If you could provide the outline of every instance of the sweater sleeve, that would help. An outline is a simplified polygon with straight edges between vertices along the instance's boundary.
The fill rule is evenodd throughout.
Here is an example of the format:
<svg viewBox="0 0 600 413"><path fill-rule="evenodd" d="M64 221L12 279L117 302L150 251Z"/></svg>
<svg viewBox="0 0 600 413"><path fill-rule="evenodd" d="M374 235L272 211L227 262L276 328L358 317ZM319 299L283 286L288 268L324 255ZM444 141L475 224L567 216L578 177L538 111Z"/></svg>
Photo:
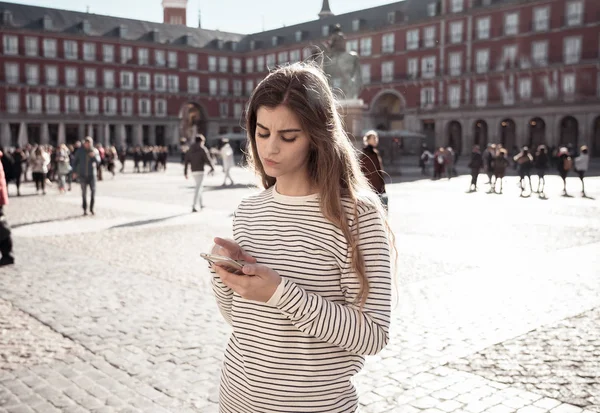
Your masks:
<svg viewBox="0 0 600 413"><path fill-rule="evenodd" d="M355 302L359 291L359 281L348 262L341 275L341 287L345 297L345 303L334 303L317 294L308 292L288 279L283 279L283 292L275 305L301 332L340 347L350 352L361 355L373 355L381 351L389 342L389 332L391 297L391 270L390 247L382 216L375 210L371 210L359 216L359 246L364 258L369 287L366 303L362 308Z"/></svg>

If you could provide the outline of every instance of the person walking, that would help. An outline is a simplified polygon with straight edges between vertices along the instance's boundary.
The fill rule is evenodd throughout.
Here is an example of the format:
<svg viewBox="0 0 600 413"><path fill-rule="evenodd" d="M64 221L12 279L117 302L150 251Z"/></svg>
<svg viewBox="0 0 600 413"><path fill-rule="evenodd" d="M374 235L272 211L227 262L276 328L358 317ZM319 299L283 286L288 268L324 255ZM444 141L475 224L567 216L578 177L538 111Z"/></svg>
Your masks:
<svg viewBox="0 0 600 413"><path fill-rule="evenodd" d="M477 186L478 176L482 167L484 163L483 158L478 145L474 145L472 150L470 163L468 165L471 171L471 183L469 189L470 192L474 192L477 191Z"/></svg>
<svg viewBox="0 0 600 413"><path fill-rule="evenodd" d="M377 148L379 141L377 131L371 130L363 137L363 143L364 145L360 159L361 163L361 169L373 189L380 199L386 210L388 206L388 198L386 192L383 167L382 166L382 160Z"/></svg>
<svg viewBox="0 0 600 413"><path fill-rule="evenodd" d="M502 148L496 152L497 154L493 161L493 172L494 180L490 192L496 192L496 182L500 179L500 190L499 194L503 194L503 180L505 176L506 170L509 165L509 161L507 158L508 153L506 149Z"/></svg>
<svg viewBox="0 0 600 413"><path fill-rule="evenodd" d="M233 180L230 175L231 169L235 164L234 157L234 153L228 139L223 139L223 145L220 150L220 155L222 159L223 169L225 175L222 187L227 185L227 180L228 178L233 186L234 184Z"/></svg>
<svg viewBox="0 0 600 413"><path fill-rule="evenodd" d="M519 183L521 192L520 193L521 198L525 190L525 186L524 181L526 177L528 178L530 190L530 196L533 191L532 189L531 176L531 170L533 166L533 156L529 152L529 148L526 146L524 146L521 151L521 152L514 156L513 159L518 168L519 175L520 179Z"/></svg>
<svg viewBox="0 0 600 413"><path fill-rule="evenodd" d="M66 192L66 184L67 176L71 173L72 169L70 162L70 154L68 149L65 144L61 144L57 152L57 171L58 175L59 191L61 194Z"/></svg>
<svg viewBox="0 0 600 413"><path fill-rule="evenodd" d="M91 195L90 199L89 210L92 215L94 215L95 198L97 179L98 167L101 161L99 151L93 146L93 140L90 136L86 137L83 145L75 154L73 164L73 177L78 179L81 187L82 195L82 203L83 215L87 215L87 187L89 186Z"/></svg>
<svg viewBox="0 0 600 413"><path fill-rule="evenodd" d="M191 172L195 182L195 188L192 208L192 212L198 212L197 205L200 209L204 208L202 195L205 166L210 166L211 169L209 174L214 174L214 167L207 149L205 145L206 139L202 134L198 134L195 139L195 143L191 145L185 156L184 175L187 180L188 178L188 167L191 167Z"/></svg>
<svg viewBox="0 0 600 413"><path fill-rule="evenodd" d="M585 173L587 172L589 165L589 158L588 147L584 144L580 149L580 154L575 159L575 169L581 181L582 188L581 195L586 198L584 179Z"/></svg>
<svg viewBox="0 0 600 413"><path fill-rule="evenodd" d="M537 188L536 193L541 194L543 197L545 186L545 175L547 170L549 166L549 158L547 149L545 145L539 145L536 152L534 160L534 166L537 172L538 178L538 184Z"/></svg>
<svg viewBox="0 0 600 413"><path fill-rule="evenodd" d="M4 215L4 206L9 205L7 181L6 181L4 168L2 162L0 162L0 251L1 256L0 261L0 266L12 265L15 261L14 257L12 253L13 246L12 242L11 229ZM0 161L4 158L4 153L0 150Z"/></svg>
<svg viewBox="0 0 600 413"><path fill-rule="evenodd" d="M46 176L48 172L48 166L50 163L50 157L45 151L42 146L37 146L33 151L33 155L30 156L29 161L31 168L32 173L32 177L35 183L36 188L36 192L38 195L41 188L42 194L46 196L45 184L46 186Z"/></svg>
<svg viewBox="0 0 600 413"><path fill-rule="evenodd" d="M561 178L563 182L563 196L568 196L566 185L566 179L569 172L573 166L573 162L567 147L560 147L557 154L557 159L556 163L557 169Z"/></svg>
<svg viewBox="0 0 600 413"><path fill-rule="evenodd" d="M265 190L242 201L235 212L233 226L234 241L216 237L212 253L246 261L240 276L216 264L212 266L212 286L221 314L233 329L222 365L219 398L219 413L248 413L313 412L344 413L357 412L359 405L353 378L363 368L365 356L378 354L388 344L391 306L392 258L395 251L393 235L389 229L384 208L360 168L360 162L351 141L344 132L334 98L325 75L316 65L297 63L279 68L267 76L255 89L248 105L246 124L250 146L250 161Z"/></svg>

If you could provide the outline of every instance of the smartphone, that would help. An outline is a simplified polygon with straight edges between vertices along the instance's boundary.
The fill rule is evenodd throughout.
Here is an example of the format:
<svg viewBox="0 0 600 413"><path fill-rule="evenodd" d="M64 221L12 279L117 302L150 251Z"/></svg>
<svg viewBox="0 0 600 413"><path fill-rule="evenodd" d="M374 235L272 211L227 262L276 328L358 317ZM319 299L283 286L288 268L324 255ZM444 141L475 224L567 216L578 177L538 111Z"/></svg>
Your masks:
<svg viewBox="0 0 600 413"><path fill-rule="evenodd" d="M235 274L243 275L242 269L244 264L244 261L237 261L232 259L228 257L218 255L201 253L200 256L206 260L209 264L213 265L217 265L224 268L228 271Z"/></svg>

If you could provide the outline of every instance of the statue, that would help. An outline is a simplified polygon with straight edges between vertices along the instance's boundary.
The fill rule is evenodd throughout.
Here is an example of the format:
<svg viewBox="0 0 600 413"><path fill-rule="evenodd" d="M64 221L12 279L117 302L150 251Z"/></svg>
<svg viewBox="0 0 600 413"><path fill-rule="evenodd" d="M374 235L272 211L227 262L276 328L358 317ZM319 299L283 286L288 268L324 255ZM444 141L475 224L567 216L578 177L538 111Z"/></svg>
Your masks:
<svg viewBox="0 0 600 413"><path fill-rule="evenodd" d="M354 100L358 99L362 84L361 68L358 55L355 51L347 52L345 45L346 41L340 25L337 24L334 29L322 58L321 65L328 78L331 88L340 100Z"/></svg>

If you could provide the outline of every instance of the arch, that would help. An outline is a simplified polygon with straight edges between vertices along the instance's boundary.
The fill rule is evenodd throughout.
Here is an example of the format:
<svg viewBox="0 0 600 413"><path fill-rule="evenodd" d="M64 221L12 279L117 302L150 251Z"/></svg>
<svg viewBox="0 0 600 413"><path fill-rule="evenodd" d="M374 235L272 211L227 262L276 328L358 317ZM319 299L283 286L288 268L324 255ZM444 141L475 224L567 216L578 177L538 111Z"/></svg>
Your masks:
<svg viewBox="0 0 600 413"><path fill-rule="evenodd" d="M460 155L462 152L462 126L460 122L455 120L448 123L447 130L447 146L452 148L457 155Z"/></svg>
<svg viewBox="0 0 600 413"><path fill-rule="evenodd" d="M386 95L392 95L396 97L400 100L402 109L406 108L406 101L403 95L398 91L394 89L384 89L376 94L371 101L371 112L373 112L375 108L377 101L382 97Z"/></svg>
<svg viewBox="0 0 600 413"><path fill-rule="evenodd" d="M474 122L473 127L474 145L478 145L479 147L483 149L487 146L489 138L488 137L488 125L486 121L481 119Z"/></svg>
<svg viewBox="0 0 600 413"><path fill-rule="evenodd" d="M594 121L593 128L592 147L591 149L593 156L600 156L600 116L598 116Z"/></svg>
<svg viewBox="0 0 600 413"><path fill-rule="evenodd" d="M579 127L577 119L572 116L565 116L561 121L559 126L560 130L559 137L560 138L559 143L561 146L565 146L571 149L576 149L578 145L578 131Z"/></svg>
<svg viewBox="0 0 600 413"><path fill-rule="evenodd" d="M508 150L510 154L513 148L516 144L516 125L513 119L507 118L500 122L499 126L500 130L500 142L504 148Z"/></svg>
<svg viewBox="0 0 600 413"><path fill-rule="evenodd" d="M536 149L539 145L547 145L546 138L546 126L545 121L539 117L535 117L530 120L528 124L529 132L528 145L532 151Z"/></svg>
<svg viewBox="0 0 600 413"><path fill-rule="evenodd" d="M197 102L185 102L182 106L179 112L180 125L179 130L180 136L189 140L198 133L200 133L206 136L207 132L207 117L205 109Z"/></svg>
<svg viewBox="0 0 600 413"><path fill-rule="evenodd" d="M377 125L377 129L386 130L403 129L404 111L405 104L404 97L398 92L392 89L379 92L372 102L370 110L374 125Z"/></svg>

